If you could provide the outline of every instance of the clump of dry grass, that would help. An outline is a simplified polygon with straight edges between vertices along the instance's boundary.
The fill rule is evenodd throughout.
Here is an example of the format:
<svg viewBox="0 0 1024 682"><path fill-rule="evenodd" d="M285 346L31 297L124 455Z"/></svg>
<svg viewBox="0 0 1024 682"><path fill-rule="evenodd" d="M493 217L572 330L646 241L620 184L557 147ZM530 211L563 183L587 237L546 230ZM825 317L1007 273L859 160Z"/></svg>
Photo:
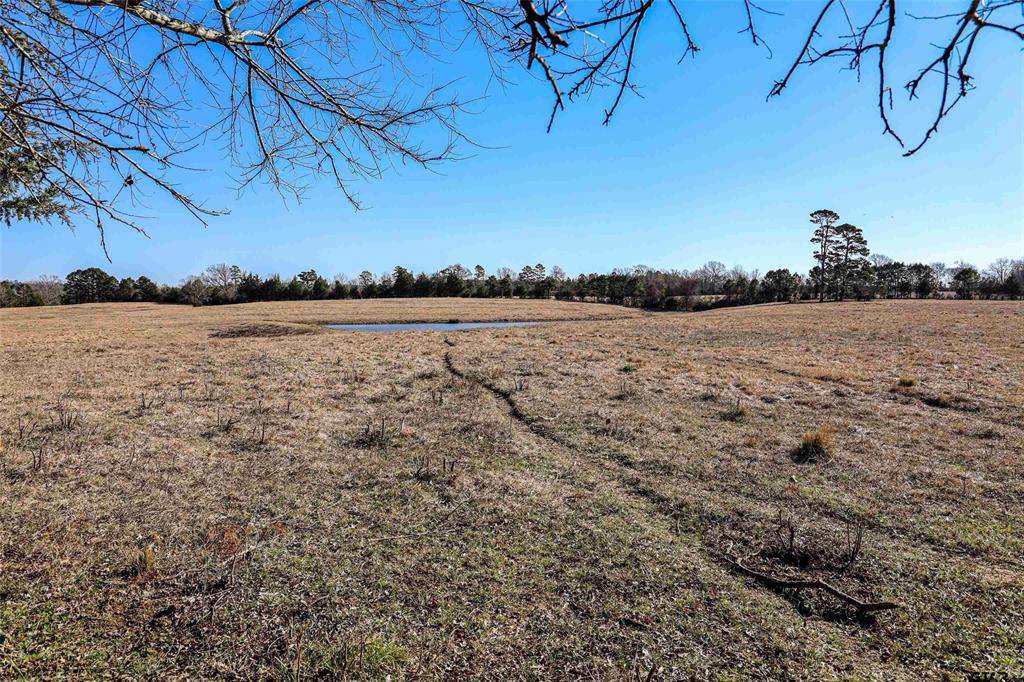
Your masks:
<svg viewBox="0 0 1024 682"><path fill-rule="evenodd" d="M638 388L633 382L629 381L625 378L620 378L617 392L612 395L612 399L623 401L629 400L638 396L639 392Z"/></svg>
<svg viewBox="0 0 1024 682"><path fill-rule="evenodd" d="M132 553L129 558L126 572L128 576L138 579L143 580L153 575L156 570L156 557L154 543L149 543L144 547Z"/></svg>
<svg viewBox="0 0 1024 682"><path fill-rule="evenodd" d="M747 408L741 403L741 398L737 397L736 402L728 407L725 411L721 413L721 418L726 421L730 421L734 422L739 421L747 415Z"/></svg>
<svg viewBox="0 0 1024 682"><path fill-rule="evenodd" d="M899 377L897 386L907 388L917 385L918 381L917 377L912 375L904 374Z"/></svg>
<svg viewBox="0 0 1024 682"><path fill-rule="evenodd" d="M698 396L701 401L708 402L717 402L721 394L721 390L716 386L708 386Z"/></svg>
<svg viewBox="0 0 1024 682"><path fill-rule="evenodd" d="M599 434L616 440L622 442L630 442L636 440L636 432L629 426L621 422L610 417L606 417L603 425L598 430Z"/></svg>
<svg viewBox="0 0 1024 682"><path fill-rule="evenodd" d="M840 369L829 367L824 368L813 368L807 374L808 377L821 381L832 382L842 384L848 384L851 380L851 375L847 372Z"/></svg>
<svg viewBox="0 0 1024 682"><path fill-rule="evenodd" d="M799 445L793 453L793 459L799 463L813 463L827 460L830 456L834 441L834 432L832 428L826 425L812 431L804 432Z"/></svg>

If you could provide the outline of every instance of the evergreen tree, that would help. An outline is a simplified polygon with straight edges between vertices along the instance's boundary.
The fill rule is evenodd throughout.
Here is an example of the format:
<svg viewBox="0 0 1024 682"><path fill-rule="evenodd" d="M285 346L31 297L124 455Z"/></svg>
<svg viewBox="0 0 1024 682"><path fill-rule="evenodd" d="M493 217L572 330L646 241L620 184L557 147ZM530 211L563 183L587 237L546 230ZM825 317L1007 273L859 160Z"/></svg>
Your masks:
<svg viewBox="0 0 1024 682"><path fill-rule="evenodd" d="M815 210L810 215L810 222L816 226L814 233L810 241L817 246L815 250L814 257L818 264L816 271L812 271L817 278L818 300L824 302L827 288L830 282L834 255L838 242L835 232L835 225L839 219L839 215L833 211L826 209Z"/></svg>
<svg viewBox="0 0 1024 682"><path fill-rule="evenodd" d="M836 227L834 231L836 242L835 253L833 259L833 267L836 273L838 299L842 298L849 294L851 284L862 282L870 265L867 258L870 254L867 241L864 237L861 229L849 223L845 223Z"/></svg>
<svg viewBox="0 0 1024 682"><path fill-rule="evenodd" d="M321 300L327 298L331 288L327 280L323 277L318 275L314 280L310 288L310 297L314 300Z"/></svg>
<svg viewBox="0 0 1024 682"><path fill-rule="evenodd" d="M51 167L64 165L65 161L86 163L92 156L89 146L68 140L53 141L40 134L38 123L25 116L18 106L12 106L9 93L5 92L0 96L0 107L4 112L0 126L0 220L9 226L16 220L43 222L54 221L70 226L73 210L66 199L74 192L74 183L67 177L55 179L46 173ZM13 80L7 62L0 58L0 80L6 84Z"/></svg>
<svg viewBox="0 0 1024 682"><path fill-rule="evenodd" d="M916 263L909 266L908 271L912 291L919 298L929 298L938 287L935 277L934 270L929 266L922 263Z"/></svg>
<svg viewBox="0 0 1024 682"><path fill-rule="evenodd" d="M396 297L405 297L412 296L415 283L415 279L411 271L401 266L395 266L393 273L392 293Z"/></svg>
<svg viewBox="0 0 1024 682"><path fill-rule="evenodd" d="M975 267L965 264L961 264L956 269L952 279L954 287L958 296L963 299L969 299L974 297L980 283L980 275L978 271Z"/></svg>
<svg viewBox="0 0 1024 682"><path fill-rule="evenodd" d="M4 280L0 282L0 308L11 307L26 307L43 306L45 302L40 294L29 284L21 282Z"/></svg>
<svg viewBox="0 0 1024 682"><path fill-rule="evenodd" d="M196 307L202 306L209 298L211 289L201 277L190 277L184 281L181 287L181 294L184 302Z"/></svg>
<svg viewBox="0 0 1024 682"><path fill-rule="evenodd" d="M117 279L97 267L73 271L67 275L64 287L63 302L71 304L115 301L119 283Z"/></svg>
<svg viewBox="0 0 1024 682"><path fill-rule="evenodd" d="M263 282L259 276L253 273L246 272L241 275L237 288L237 295L240 302L247 302L265 300L263 288Z"/></svg>
<svg viewBox="0 0 1024 682"><path fill-rule="evenodd" d="M137 287L136 281L132 277L127 277L120 280L116 294L116 300L124 302L132 302L141 300Z"/></svg>
<svg viewBox="0 0 1024 682"><path fill-rule="evenodd" d="M767 301L790 301L795 292L795 276L787 269L777 269L768 271L761 282L761 293L759 299Z"/></svg>
<svg viewBox="0 0 1024 682"><path fill-rule="evenodd" d="M413 287L413 295L419 297L428 297L433 295L433 285L430 277L425 273L421 271L416 277Z"/></svg>
<svg viewBox="0 0 1024 682"><path fill-rule="evenodd" d="M464 288L465 282L462 276L462 266L455 265L448 268L442 271L443 277L443 290L445 296L457 297L462 295Z"/></svg>
<svg viewBox="0 0 1024 682"><path fill-rule="evenodd" d="M135 282L137 290L139 294L139 300L147 302L155 302L159 300L160 293L159 288L151 279L145 276L140 276Z"/></svg>

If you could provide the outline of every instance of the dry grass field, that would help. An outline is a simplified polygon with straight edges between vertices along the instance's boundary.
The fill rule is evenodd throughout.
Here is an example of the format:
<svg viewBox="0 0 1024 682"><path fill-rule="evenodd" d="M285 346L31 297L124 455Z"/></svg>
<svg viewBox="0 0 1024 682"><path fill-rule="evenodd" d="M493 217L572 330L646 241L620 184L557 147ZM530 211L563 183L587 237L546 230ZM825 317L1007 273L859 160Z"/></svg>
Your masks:
<svg viewBox="0 0 1024 682"><path fill-rule="evenodd" d="M202 309L125 304L0 311L0 678L7 679L838 679L960 679L986 670L1024 676L1024 303L919 301L772 306L656 316L596 304L432 299L428 300L260 304ZM541 327L385 334L326 331L312 323L327 322L593 318ZM891 601L901 608L865 614L821 588L787 589L751 574L822 581L861 601Z"/></svg>

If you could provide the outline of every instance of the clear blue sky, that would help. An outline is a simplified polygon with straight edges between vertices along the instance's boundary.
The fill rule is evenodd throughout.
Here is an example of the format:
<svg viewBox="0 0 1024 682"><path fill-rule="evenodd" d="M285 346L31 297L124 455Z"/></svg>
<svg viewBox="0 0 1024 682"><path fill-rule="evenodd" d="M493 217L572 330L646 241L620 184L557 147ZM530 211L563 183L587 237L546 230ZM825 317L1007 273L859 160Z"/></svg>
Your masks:
<svg viewBox="0 0 1024 682"><path fill-rule="evenodd" d="M874 69L868 68L861 84L837 62L802 71L783 96L764 101L772 82L784 73L810 23L813 3L766 4L786 17L761 17L761 29L774 51L774 59L737 32L745 21L739 2L683 3L702 53L678 65L679 39L662 6L641 34L637 76L643 98L627 95L610 127L600 125L611 91L572 105L545 134L550 99L545 85L514 71L515 84L502 90L491 84L477 54L468 49L428 76L438 81L458 73L463 96L488 95L462 123L467 134L490 148L462 148L471 158L428 171L406 167L354 186L368 210L354 212L326 180L310 191L301 204L286 203L267 186L237 196L220 146L213 142L192 162L210 170L179 178L186 190L232 212L204 228L163 201L151 202L146 213L162 215L149 225L149 240L115 225L107 235L112 264L106 263L93 230L85 221L74 234L58 226L19 224L2 230L2 276L21 279L97 265L118 276L145 274L170 284L215 262L229 262L260 273L290 274L311 267L326 275L389 271L395 264L429 272L456 262L493 269L542 262L573 274L639 264L665 268L693 268L710 259L762 270L784 266L804 272L810 267L808 212L827 207L863 228L873 250L903 260L968 260L983 266L998 256L1024 257L1024 58L1010 36L993 35L978 49L972 71L978 87L943 124L937 136L916 157L904 158L893 140L883 136L875 108ZM897 36L908 49L891 55L892 81L900 87L929 49L923 27L904 16ZM895 119L911 139L917 139L931 99L909 106L897 86ZM932 2L908 8L922 13L960 6Z"/></svg>

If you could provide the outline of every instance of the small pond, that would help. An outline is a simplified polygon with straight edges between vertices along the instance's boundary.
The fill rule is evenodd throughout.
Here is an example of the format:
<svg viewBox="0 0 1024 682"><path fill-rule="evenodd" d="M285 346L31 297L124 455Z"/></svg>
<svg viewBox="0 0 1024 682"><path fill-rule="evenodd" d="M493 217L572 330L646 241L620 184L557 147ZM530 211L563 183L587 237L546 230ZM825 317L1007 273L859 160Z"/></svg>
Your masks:
<svg viewBox="0 0 1024 682"><path fill-rule="evenodd" d="M360 324L332 324L326 325L329 329L348 331L385 333L394 332L421 331L450 331L479 328L524 327L542 325L552 323L547 321L507 321L505 322L444 322L384 323Z"/></svg>

